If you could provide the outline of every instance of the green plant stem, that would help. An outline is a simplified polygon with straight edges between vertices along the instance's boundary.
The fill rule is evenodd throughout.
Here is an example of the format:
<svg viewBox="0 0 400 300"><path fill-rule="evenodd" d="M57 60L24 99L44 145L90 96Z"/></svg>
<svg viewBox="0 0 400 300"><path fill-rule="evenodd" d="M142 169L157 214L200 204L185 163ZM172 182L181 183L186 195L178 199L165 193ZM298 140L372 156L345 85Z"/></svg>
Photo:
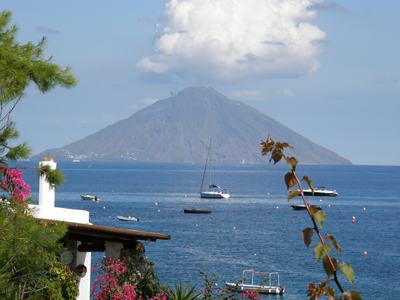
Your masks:
<svg viewBox="0 0 400 300"><path fill-rule="evenodd" d="M298 184L301 192L301 195L306 206L306 208L314 225L314 228L318 235L322 244L325 245L325 244L324 240L319 230L311 212L308 204L305 198L301 184L301 183L296 173L293 170L293 173ZM336 283L341 292L343 293L344 291L339 282L337 276L337 271L328 253L327 255L326 255L332 268L334 276L334 280Z"/></svg>

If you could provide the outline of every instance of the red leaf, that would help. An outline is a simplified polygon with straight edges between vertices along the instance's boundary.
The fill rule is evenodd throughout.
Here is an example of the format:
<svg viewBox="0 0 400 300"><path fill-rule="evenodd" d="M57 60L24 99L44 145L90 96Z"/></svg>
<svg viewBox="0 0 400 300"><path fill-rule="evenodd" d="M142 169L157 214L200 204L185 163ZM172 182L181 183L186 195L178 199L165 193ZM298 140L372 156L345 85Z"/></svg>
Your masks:
<svg viewBox="0 0 400 300"><path fill-rule="evenodd" d="M302 236L303 240L307 247L308 248L311 243L311 238L313 234L313 229L312 229L308 227L309 228L304 229L302 232Z"/></svg>
<svg viewBox="0 0 400 300"><path fill-rule="evenodd" d="M296 185L297 182L295 176L292 172L290 172L285 175L285 182L287 186L287 190L291 188Z"/></svg>

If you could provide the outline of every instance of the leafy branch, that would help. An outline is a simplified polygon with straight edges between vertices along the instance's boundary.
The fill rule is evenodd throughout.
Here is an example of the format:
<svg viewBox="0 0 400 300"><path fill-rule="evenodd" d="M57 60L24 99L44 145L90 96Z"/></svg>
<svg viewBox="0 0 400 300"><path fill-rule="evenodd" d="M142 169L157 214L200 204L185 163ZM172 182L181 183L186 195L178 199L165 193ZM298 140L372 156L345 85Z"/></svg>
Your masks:
<svg viewBox="0 0 400 300"><path fill-rule="evenodd" d="M358 292L354 291L344 291L337 277L337 271L340 269L349 282L354 285L355 272L349 263L343 263L339 265L337 260L330 257L329 253L333 247L325 242L330 241L338 253L342 256L341 249L336 240L332 235L328 234L323 238L317 224L321 229L326 219L326 215L323 211L319 211L315 205L309 205L306 201L301 183L303 181L308 185L314 196L314 188L311 179L305 176L300 180L295 171L298 163L296 157L287 157L284 153L284 148L291 148L294 152L294 148L287 143L274 142L268 135L267 140L259 144L262 149L262 156L272 153L269 162L274 161L274 165L284 158L291 171L285 175L285 182L288 190L290 189L288 201L300 195L301 195L309 215L313 223L313 228L307 228L302 231L302 237L305 244L308 248L312 240L312 236L315 230L321 243L317 243L314 248L314 253L318 263L322 257L323 266L328 278L325 282L321 282L317 285L312 283L308 285L308 289L310 300L316 299L322 295L329 296L327 300L336 299L341 299L334 295L334 289L329 286L331 276L341 292L341 296L345 299L352 299L357 300L361 298ZM298 184L299 189L291 189Z"/></svg>

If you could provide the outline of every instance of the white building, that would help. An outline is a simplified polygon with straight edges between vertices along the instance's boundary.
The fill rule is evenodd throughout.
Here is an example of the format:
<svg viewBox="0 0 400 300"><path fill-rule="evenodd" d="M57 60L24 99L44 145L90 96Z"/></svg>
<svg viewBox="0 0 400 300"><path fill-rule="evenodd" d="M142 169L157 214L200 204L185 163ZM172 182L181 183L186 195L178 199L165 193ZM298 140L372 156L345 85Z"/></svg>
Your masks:
<svg viewBox="0 0 400 300"><path fill-rule="evenodd" d="M67 249L61 256L61 261L70 266L71 269L77 273L79 282L79 293L78 300L89 300L91 297L91 252L106 252L106 257L116 259L120 257L120 250L123 248L135 249L138 243L137 240L156 241L157 239L170 240L170 235L137 231L94 225L90 223L89 211L61 208L55 207L55 191L46 180L44 176L39 177L39 205L28 205L32 208L35 208L35 217L48 222L55 221L65 221L68 227L68 231L64 239L64 244ZM56 169L56 164L51 157L43 157L43 161L38 165L49 165L51 169ZM79 269L86 268L86 273L81 275L77 271L79 266Z"/></svg>

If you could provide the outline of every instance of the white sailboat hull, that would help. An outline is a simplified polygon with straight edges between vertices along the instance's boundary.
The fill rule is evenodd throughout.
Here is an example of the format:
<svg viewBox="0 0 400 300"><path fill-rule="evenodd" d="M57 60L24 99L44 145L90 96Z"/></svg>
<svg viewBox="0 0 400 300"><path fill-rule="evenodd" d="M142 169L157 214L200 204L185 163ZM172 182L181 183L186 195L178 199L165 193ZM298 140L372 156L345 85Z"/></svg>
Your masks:
<svg viewBox="0 0 400 300"><path fill-rule="evenodd" d="M207 191L205 192L200 192L201 199L202 198L218 198L223 199L221 198L227 199L231 196L230 195L229 193L225 193L214 191Z"/></svg>

